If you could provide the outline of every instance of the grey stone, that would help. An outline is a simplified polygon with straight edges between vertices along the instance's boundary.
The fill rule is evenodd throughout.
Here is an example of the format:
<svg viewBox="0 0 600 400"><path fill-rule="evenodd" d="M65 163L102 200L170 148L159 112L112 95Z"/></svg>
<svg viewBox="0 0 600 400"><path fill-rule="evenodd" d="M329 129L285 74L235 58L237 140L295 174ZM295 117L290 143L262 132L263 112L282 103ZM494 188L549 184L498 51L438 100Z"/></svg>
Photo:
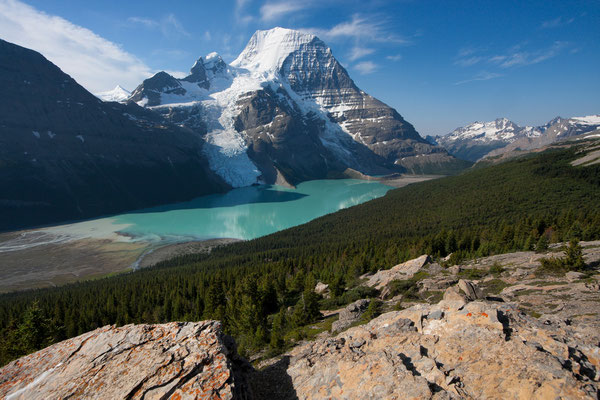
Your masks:
<svg viewBox="0 0 600 400"><path fill-rule="evenodd" d="M468 301L472 301L483 298L483 293L477 285L470 281L461 279L458 283L459 288L466 294L466 298Z"/></svg>
<svg viewBox="0 0 600 400"><path fill-rule="evenodd" d="M444 312L440 310L436 310L427 315L427 319L430 320L438 320L443 318L444 314Z"/></svg>
<svg viewBox="0 0 600 400"><path fill-rule="evenodd" d="M339 317L338 321L333 322L332 327L332 332L337 332L345 329L351 325L355 322L359 320L362 315L368 307L370 300L368 299L361 299L352 303L347 306L339 313Z"/></svg>

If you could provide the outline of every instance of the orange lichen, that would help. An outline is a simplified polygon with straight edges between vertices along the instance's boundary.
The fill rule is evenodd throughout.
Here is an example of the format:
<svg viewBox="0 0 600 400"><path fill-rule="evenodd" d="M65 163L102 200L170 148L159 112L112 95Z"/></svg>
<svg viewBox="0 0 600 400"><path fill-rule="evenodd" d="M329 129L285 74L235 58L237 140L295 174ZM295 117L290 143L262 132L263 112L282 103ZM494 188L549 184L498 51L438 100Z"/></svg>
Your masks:
<svg viewBox="0 0 600 400"><path fill-rule="evenodd" d="M467 317L471 317L472 316L472 312L471 314L470 312L466 314Z"/></svg>
<svg viewBox="0 0 600 400"><path fill-rule="evenodd" d="M488 317L488 314L484 312L483 313L482 311L481 316L486 317Z"/></svg>

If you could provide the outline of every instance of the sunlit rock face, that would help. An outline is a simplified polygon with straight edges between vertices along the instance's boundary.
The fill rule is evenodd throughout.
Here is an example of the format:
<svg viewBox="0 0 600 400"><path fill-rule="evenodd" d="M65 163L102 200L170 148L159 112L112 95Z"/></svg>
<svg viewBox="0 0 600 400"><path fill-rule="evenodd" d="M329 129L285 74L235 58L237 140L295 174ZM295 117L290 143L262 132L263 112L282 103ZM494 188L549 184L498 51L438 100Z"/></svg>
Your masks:
<svg viewBox="0 0 600 400"><path fill-rule="evenodd" d="M220 323L214 320L192 323L171 323L159 325L128 325L121 327L108 326L59 343L13 362L0 369L0 397L8 399L62 399L66 398L89 399L248 399L249 393L241 369L246 368L244 362L236 356L233 340L222 333Z"/></svg>

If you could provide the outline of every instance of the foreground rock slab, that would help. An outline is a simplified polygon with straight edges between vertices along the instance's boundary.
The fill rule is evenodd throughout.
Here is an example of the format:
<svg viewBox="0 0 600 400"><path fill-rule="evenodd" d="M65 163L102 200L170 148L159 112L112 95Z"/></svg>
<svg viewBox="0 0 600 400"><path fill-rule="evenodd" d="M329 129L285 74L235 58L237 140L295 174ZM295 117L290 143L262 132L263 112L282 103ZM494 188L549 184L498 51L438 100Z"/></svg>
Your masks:
<svg viewBox="0 0 600 400"><path fill-rule="evenodd" d="M599 347L579 344L570 328L563 324L545 324L521 312L515 304L480 301L469 302L458 308L454 304L443 301L436 305L418 305L402 311L386 313L363 326L352 328L332 338L326 338L300 346L291 352L287 372L298 399L327 399L331 398L364 399L597 399L599 394Z"/></svg>
<svg viewBox="0 0 600 400"><path fill-rule="evenodd" d="M170 323L159 325L129 325L121 327L107 326L59 343L10 363L0 370L0 398L11 399L153 399L247 399L248 391L242 376L236 372L243 362L237 358L233 340L222 333L220 324L217 320L192 323Z"/></svg>

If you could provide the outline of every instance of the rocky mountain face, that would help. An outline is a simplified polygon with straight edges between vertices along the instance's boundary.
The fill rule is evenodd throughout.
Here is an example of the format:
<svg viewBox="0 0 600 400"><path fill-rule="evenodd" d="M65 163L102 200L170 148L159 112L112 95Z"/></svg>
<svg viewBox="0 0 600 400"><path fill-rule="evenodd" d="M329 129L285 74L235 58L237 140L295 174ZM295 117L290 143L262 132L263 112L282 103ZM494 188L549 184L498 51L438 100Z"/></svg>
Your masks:
<svg viewBox="0 0 600 400"><path fill-rule="evenodd" d="M202 153L203 141L190 130L171 123L155 113L134 104L104 103L85 89L38 53L0 40L0 82L3 92L0 100L0 231L79 218L85 218L192 198L203 194L226 190L229 186L211 171Z"/></svg>
<svg viewBox="0 0 600 400"><path fill-rule="evenodd" d="M503 398L526 399L596 399L600 393L600 275L597 267L600 260L600 242L582 242L584 259L590 267L585 273L571 271L562 276L537 274L541 258L561 256L559 243L546 253L524 252L495 255L444 268L426 255L366 277L365 284L388 289L392 281L415 279L421 299L417 301L405 294L390 296L383 289L380 293L385 307L402 305L402 309L386 312L365 324L356 326L373 299L361 299L339 310L339 323L310 341L300 342L286 354L264 361L255 369L237 355L232 339L222 334L218 321L148 325L108 326L62 342L10 363L0 370L0 396L9 399L76 398L152 399L157 398L210 399L323 399L336 398L359 399L490 399Z"/></svg>
<svg viewBox="0 0 600 400"><path fill-rule="evenodd" d="M576 117L565 119L558 117L539 127L521 127L506 118L502 118L491 122L475 122L464 127L458 128L444 136L428 137L429 142L443 146L450 154L466 160L477 161L485 157L491 157L517 150L532 150L559 141L593 131L600 128L600 116L593 115L584 117Z"/></svg>
<svg viewBox="0 0 600 400"><path fill-rule="evenodd" d="M132 93L131 100L142 106L151 108L173 122L192 129L206 140L205 151L212 169L233 186L244 186L259 182L295 183L303 180L343 175L349 168L369 175L410 170L414 172L464 169L464 164L448 155L445 150L427 142L395 110L360 90L326 45L314 35L281 28L265 31L257 31L237 59L228 66L215 52L197 61L187 77L180 80L162 72L146 80Z"/></svg>
<svg viewBox="0 0 600 400"><path fill-rule="evenodd" d="M107 326L52 346L11 363L0 370L0 397L9 399L109 399L250 399L249 391L243 370L250 368L244 360L237 356L233 340L222 333L220 323L213 320L194 323L171 323L160 325L129 325L121 327Z"/></svg>

